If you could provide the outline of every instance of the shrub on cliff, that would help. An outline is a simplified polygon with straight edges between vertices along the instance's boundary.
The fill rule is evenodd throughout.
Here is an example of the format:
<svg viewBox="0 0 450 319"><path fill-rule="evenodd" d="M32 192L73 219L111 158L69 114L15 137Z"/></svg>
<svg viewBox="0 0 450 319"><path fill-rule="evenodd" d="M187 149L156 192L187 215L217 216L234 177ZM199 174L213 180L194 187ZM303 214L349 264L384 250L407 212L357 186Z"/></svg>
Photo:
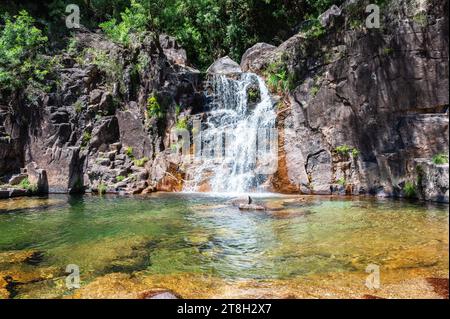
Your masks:
<svg viewBox="0 0 450 319"><path fill-rule="evenodd" d="M43 82L49 71L49 60L42 55L48 38L43 35L41 30L34 26L35 20L25 11L20 11L20 13L12 18L8 16L3 17L4 26L0 28L0 90L10 92L10 93L27 85L33 88L44 89Z"/></svg>
<svg viewBox="0 0 450 319"><path fill-rule="evenodd" d="M449 161L449 157L445 154L437 154L432 158L432 162L437 165L447 164Z"/></svg>
<svg viewBox="0 0 450 319"><path fill-rule="evenodd" d="M288 0L284 1L268 0L152 0L132 0L129 8L124 10L120 15L120 20L113 14L113 18L99 25L114 40L127 46L130 42L130 34L148 30L169 34L176 37L187 51L191 62L200 68L205 68L219 57L227 55L238 61L246 49L258 42L267 42L275 44L279 44L290 36L294 34L299 24L306 19L315 18L333 4L341 4L343 0ZM311 32L311 36L320 36L323 32L322 28L316 26ZM120 8L123 2L110 6Z"/></svg>
<svg viewBox="0 0 450 319"><path fill-rule="evenodd" d="M130 45L130 34L142 32L146 30L149 19L147 11L142 4L134 0L132 0L130 7L121 13L121 21L119 24L115 18L100 24L100 26L107 35L113 40L124 45Z"/></svg>

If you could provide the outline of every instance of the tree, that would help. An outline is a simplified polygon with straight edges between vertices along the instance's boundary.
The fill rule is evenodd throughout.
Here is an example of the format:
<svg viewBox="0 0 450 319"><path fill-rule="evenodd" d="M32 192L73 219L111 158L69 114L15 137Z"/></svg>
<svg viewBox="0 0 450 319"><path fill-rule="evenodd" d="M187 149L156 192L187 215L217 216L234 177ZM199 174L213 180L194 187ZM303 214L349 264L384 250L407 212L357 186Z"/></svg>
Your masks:
<svg viewBox="0 0 450 319"><path fill-rule="evenodd" d="M43 35L41 30L34 26L35 20L25 11L20 11L18 15L14 16L12 20L8 15L4 19L4 25L0 30L0 89L3 91L13 91L28 84L38 86L44 79L48 72L46 68L46 62L41 54L47 42L47 38Z"/></svg>

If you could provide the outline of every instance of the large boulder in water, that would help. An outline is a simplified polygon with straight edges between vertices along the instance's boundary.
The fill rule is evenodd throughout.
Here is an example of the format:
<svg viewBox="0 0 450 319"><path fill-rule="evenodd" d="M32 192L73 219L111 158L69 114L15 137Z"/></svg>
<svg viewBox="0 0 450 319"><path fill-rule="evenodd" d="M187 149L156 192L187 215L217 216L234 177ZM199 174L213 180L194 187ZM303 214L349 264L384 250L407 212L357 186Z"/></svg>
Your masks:
<svg viewBox="0 0 450 319"><path fill-rule="evenodd" d="M226 56L217 60L208 68L207 73L210 74L217 74L230 75L238 73L242 73L242 70L239 64L234 61L230 58L230 57Z"/></svg>

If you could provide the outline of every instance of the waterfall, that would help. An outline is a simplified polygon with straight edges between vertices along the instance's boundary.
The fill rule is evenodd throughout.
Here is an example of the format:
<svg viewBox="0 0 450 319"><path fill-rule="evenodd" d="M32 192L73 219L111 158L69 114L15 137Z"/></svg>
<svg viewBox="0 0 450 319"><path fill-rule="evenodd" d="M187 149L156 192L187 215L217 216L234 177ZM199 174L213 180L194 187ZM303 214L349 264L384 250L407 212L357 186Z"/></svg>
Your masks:
<svg viewBox="0 0 450 319"><path fill-rule="evenodd" d="M269 174L265 172L261 173L261 168L265 166L263 158L276 161L277 157L273 153L274 149L269 147L272 153L267 154L267 149L261 141L261 136L267 138L276 138L273 134L275 130L275 122L276 114L273 101L263 79L252 73L241 73L232 78L222 75L213 75L210 84L213 92L213 96L206 119L202 124L201 134L202 156L200 161L190 167L187 171L188 181L184 186L184 191L201 191L203 185L208 185L207 191L222 193L238 193L263 191ZM257 101L249 101L249 89L257 95Z"/></svg>

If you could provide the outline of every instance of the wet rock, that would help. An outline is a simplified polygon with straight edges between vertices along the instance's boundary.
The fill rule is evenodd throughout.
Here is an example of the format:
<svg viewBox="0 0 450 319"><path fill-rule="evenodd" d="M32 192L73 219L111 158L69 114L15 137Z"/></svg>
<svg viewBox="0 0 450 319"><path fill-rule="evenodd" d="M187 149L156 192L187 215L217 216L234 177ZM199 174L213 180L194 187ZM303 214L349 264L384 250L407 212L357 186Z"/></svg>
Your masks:
<svg viewBox="0 0 450 319"><path fill-rule="evenodd" d="M5 199L9 198L9 191L7 190L0 190L0 199Z"/></svg>
<svg viewBox="0 0 450 319"><path fill-rule="evenodd" d="M252 204L253 200L250 196L246 195L248 196L244 196L237 198L233 199L229 202L234 206L238 206L243 204L247 205L248 204Z"/></svg>
<svg viewBox="0 0 450 319"><path fill-rule="evenodd" d="M151 185L149 186L142 191L142 194L149 194L157 191L156 185Z"/></svg>
<svg viewBox="0 0 450 319"><path fill-rule="evenodd" d="M71 298L78 299L139 299L143 291L148 291L148 288L136 279L131 277L132 276L122 273L112 273L96 279L92 282L76 290Z"/></svg>
<svg viewBox="0 0 450 319"><path fill-rule="evenodd" d="M170 291L158 290L153 290L151 291L142 293L140 297L140 299L180 299L180 297Z"/></svg>
<svg viewBox="0 0 450 319"><path fill-rule="evenodd" d="M240 204L239 206L239 210L250 211L262 211L266 210L265 206L256 204Z"/></svg>
<svg viewBox="0 0 450 319"><path fill-rule="evenodd" d="M146 189L148 185L146 181L142 181L137 183L136 183L134 187L133 186L132 194L140 194Z"/></svg>
<svg viewBox="0 0 450 319"><path fill-rule="evenodd" d="M9 196L10 198L26 196L29 194L27 190L26 189L22 189L10 188L9 191Z"/></svg>
<svg viewBox="0 0 450 319"><path fill-rule="evenodd" d="M150 175L150 181L157 183L157 191L177 192L182 190L185 174L180 168L178 164L171 162L166 154L158 154L153 163L152 168Z"/></svg>

